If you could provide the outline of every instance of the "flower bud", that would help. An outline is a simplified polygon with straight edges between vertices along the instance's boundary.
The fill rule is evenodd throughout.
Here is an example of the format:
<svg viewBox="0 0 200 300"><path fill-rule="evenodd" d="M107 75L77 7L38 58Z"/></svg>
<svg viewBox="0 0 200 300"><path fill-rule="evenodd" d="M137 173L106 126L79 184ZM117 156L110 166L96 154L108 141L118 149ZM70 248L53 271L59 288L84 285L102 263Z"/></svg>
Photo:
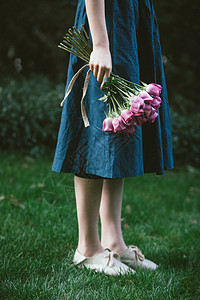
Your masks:
<svg viewBox="0 0 200 300"><path fill-rule="evenodd" d="M104 118L103 125L103 131L106 132L113 132L114 130L112 123L113 119L114 118L106 118L105 120Z"/></svg>
<svg viewBox="0 0 200 300"><path fill-rule="evenodd" d="M130 107L131 111L135 114L133 115L137 114L138 111L140 107L142 99L141 101L141 98L139 96L135 96L133 102L131 104L131 109Z"/></svg>
<svg viewBox="0 0 200 300"><path fill-rule="evenodd" d="M148 84L146 88L146 92L147 92L152 96L159 96L161 92L162 88L161 85L153 83L149 84Z"/></svg>
<svg viewBox="0 0 200 300"><path fill-rule="evenodd" d="M123 120L126 125L130 125L133 121L133 119L134 115L132 111L128 109L126 109L121 112L121 116Z"/></svg>
<svg viewBox="0 0 200 300"><path fill-rule="evenodd" d="M158 112L157 111L153 111L150 115L149 117L148 115L148 121L152 123L153 123L158 116Z"/></svg>
<svg viewBox="0 0 200 300"><path fill-rule="evenodd" d="M150 104L145 104L145 114L148 116L150 116L151 113L153 108Z"/></svg>
<svg viewBox="0 0 200 300"><path fill-rule="evenodd" d="M145 91L141 91L139 95L141 97L145 103L148 102L152 102L153 100L153 99L150 94Z"/></svg>
<svg viewBox="0 0 200 300"><path fill-rule="evenodd" d="M113 129L114 127L114 132L120 132L126 129L127 127L124 123L122 117L120 116L118 117L113 119L112 121Z"/></svg>

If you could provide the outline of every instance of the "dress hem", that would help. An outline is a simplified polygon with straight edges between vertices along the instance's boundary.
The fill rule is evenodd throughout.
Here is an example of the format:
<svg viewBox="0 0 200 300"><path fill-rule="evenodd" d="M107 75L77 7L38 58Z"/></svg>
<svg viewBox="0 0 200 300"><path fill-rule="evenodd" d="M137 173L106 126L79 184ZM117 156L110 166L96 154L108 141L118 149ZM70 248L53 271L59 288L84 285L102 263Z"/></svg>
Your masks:
<svg viewBox="0 0 200 300"><path fill-rule="evenodd" d="M167 166L169 167L165 167L163 171L150 170L146 170L137 174L132 175L128 176L127 175L119 177L115 176L112 177L108 176L101 176L103 175L97 172L88 171L84 173L87 173L98 176L103 177L105 177L107 179L127 178L133 177L137 177L142 176L146 174L153 173L156 175L165 175L165 171L166 171L174 169L174 166ZM81 172L79 170L73 171L74 170L69 170L69 171L56 168L55 168L50 169L54 172L61 173L66 173L73 174Z"/></svg>

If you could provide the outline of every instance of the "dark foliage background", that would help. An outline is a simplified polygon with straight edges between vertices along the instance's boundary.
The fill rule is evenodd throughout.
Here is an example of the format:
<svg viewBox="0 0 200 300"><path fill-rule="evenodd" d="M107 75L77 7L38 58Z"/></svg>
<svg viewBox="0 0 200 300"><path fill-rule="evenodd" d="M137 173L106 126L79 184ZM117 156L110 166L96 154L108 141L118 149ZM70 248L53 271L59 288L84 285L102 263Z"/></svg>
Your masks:
<svg viewBox="0 0 200 300"><path fill-rule="evenodd" d="M50 152L55 146L60 118L59 107L59 102L64 92L68 55L57 47L67 29L72 26L76 8L76 1L58 0L34 0L9 0L0 2L0 74L1 78L0 85L0 126L1 148L22 148L33 153ZM159 24L164 64L166 75L171 113L175 158L177 162L194 164L196 166L200 166L199 149L200 138L199 127L199 115L198 78L199 56L197 42L199 40L200 24L198 24L198 5L197 0L190 3L186 0L179 1L153 0ZM41 129L45 128L46 133Z"/></svg>

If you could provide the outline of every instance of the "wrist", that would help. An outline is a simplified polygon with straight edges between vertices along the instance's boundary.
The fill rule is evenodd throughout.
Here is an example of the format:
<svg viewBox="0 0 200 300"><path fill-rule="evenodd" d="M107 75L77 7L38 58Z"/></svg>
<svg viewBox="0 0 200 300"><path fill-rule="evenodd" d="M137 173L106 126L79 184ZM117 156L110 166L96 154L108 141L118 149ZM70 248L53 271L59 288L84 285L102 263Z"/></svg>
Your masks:
<svg viewBox="0 0 200 300"><path fill-rule="evenodd" d="M104 49L108 51L109 51L109 42L93 42L93 50L98 49Z"/></svg>
<svg viewBox="0 0 200 300"><path fill-rule="evenodd" d="M107 36L103 36L102 38L96 38L98 39L93 38L93 48L104 48L109 49L109 41Z"/></svg>

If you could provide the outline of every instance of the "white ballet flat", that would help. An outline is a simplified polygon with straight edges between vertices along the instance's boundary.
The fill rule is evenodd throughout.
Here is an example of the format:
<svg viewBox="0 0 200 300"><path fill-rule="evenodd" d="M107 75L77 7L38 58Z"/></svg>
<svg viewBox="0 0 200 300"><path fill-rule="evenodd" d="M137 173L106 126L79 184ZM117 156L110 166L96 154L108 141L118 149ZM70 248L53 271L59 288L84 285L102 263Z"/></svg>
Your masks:
<svg viewBox="0 0 200 300"><path fill-rule="evenodd" d="M86 268L96 270L96 272L103 272L110 275L118 275L123 274L121 275L130 274L134 274L135 272L134 270L126 265L120 261L120 259L119 255L115 252L108 249L105 249L103 252L92 257L86 257L83 255L77 250L76 251L73 260L74 264L80 267L81 267L85 266Z"/></svg>
<svg viewBox="0 0 200 300"><path fill-rule="evenodd" d="M125 264L131 268L139 267L154 270L159 266L153 262L152 261L145 258L145 257L137 246L131 245L127 247L127 249L119 253L118 253L120 257L121 262Z"/></svg>

